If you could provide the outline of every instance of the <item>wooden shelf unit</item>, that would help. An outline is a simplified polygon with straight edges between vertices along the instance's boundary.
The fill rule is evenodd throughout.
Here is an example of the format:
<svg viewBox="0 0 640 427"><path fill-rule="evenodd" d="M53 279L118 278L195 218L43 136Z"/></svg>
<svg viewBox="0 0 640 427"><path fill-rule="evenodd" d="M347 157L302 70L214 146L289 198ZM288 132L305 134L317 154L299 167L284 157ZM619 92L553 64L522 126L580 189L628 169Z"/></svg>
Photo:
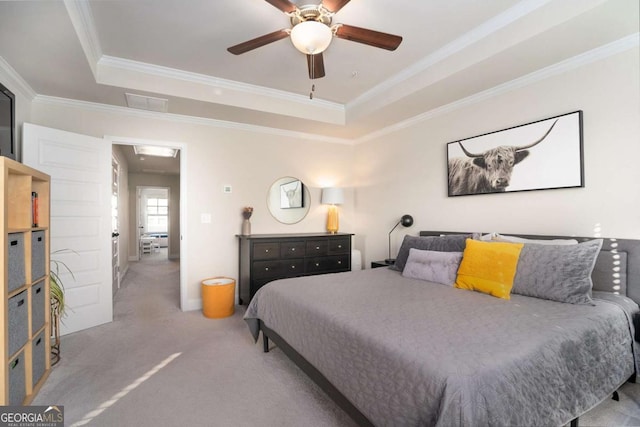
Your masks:
<svg viewBox="0 0 640 427"><path fill-rule="evenodd" d="M30 403L45 381L51 368L50 347L50 294L49 290L50 216L50 176L5 157L0 157L0 185L2 205L0 212L1 239L0 252L2 279L0 283L3 299L0 309L0 405L25 405ZM33 225L32 210L32 192L38 193L38 223Z"/></svg>

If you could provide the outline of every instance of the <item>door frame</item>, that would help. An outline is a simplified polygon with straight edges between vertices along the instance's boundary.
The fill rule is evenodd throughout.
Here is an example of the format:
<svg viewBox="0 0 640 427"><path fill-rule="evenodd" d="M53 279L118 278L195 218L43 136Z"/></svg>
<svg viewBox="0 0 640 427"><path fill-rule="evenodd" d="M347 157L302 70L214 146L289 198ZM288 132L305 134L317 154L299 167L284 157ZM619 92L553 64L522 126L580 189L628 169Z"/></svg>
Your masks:
<svg viewBox="0 0 640 427"><path fill-rule="evenodd" d="M183 312L189 310L187 295L187 266L188 260L187 247L184 243L184 238L187 234L187 223L186 219L187 205L187 180L183 178L183 173L187 170L186 166L187 162L187 144L180 142L155 140L105 135L104 140L111 144L111 148L113 151L113 145L146 145L159 146L180 149L180 188L179 219L180 233L179 237L180 253L179 264L180 262L180 308ZM134 231L138 233L139 229Z"/></svg>
<svg viewBox="0 0 640 427"><path fill-rule="evenodd" d="M120 177L121 170L119 161L113 154L113 149L112 152L112 186L114 180L113 178L114 168L116 172L116 224L116 228L114 231L112 223L112 233L119 233L121 229L120 225L121 221L121 215L120 210L121 210L119 198L121 182ZM112 285L113 297L116 293L120 288L121 284L120 265L120 244L119 235L115 237L116 246L115 251L113 246L114 238L112 234L112 262L115 257L117 267L116 274L116 278L112 277ZM112 201L112 222L113 220L113 199ZM113 187L112 189L112 198L113 196ZM117 285L113 288L114 283ZM113 263L112 266L112 272L113 268Z"/></svg>

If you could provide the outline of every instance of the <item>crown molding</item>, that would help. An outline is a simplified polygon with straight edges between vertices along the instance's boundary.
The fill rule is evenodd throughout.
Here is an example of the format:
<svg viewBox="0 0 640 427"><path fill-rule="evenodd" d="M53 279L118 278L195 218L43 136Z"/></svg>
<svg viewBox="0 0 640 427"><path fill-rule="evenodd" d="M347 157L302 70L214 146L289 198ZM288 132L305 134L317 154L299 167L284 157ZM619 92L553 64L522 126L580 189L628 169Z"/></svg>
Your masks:
<svg viewBox="0 0 640 427"><path fill-rule="evenodd" d="M96 83L126 87L132 90L139 90L157 92L157 87L167 88L162 94L189 98L209 102L218 103L323 122L344 125L346 121L346 114L344 105L316 98L312 100L302 95L214 77L210 76L126 59L103 55L89 2L81 0L64 0L67 11L92 72ZM144 77L154 76L162 80L162 84L145 87Z"/></svg>
<svg viewBox="0 0 640 427"><path fill-rule="evenodd" d="M157 65L107 56L102 56L98 63L98 74L97 83L128 88L134 90L158 93L158 87L162 87L162 94L233 106L271 113L340 125L345 124L345 109L343 105L319 99L311 99L302 95L233 81Z"/></svg>
<svg viewBox="0 0 640 427"><path fill-rule="evenodd" d="M455 54L512 23L535 10L547 4L550 0L530 0L520 2L502 13L486 21L475 28L437 50L411 66L398 73L371 89L365 92L357 98L347 104L348 109L352 109L370 101L374 98L382 95L386 92L391 91L396 86L425 71L434 65Z"/></svg>
<svg viewBox="0 0 640 427"><path fill-rule="evenodd" d="M585 0L569 3L556 0L524 0L476 27L411 66L400 72L346 104L348 120L371 113L387 106L422 88L429 86L479 62L485 60L490 56L536 34L544 28L528 25L525 19L532 14L548 13L550 18L545 21L546 27L552 27L583 13L608 0ZM484 52L482 56L472 55L465 55L464 51L473 45L482 46L477 52ZM496 42L495 35L501 32L500 42ZM528 31L521 29L529 27Z"/></svg>
<svg viewBox="0 0 640 427"><path fill-rule="evenodd" d="M132 109L127 107L115 106L85 101L41 95L36 95L33 102L38 104L80 109L86 111L91 111L103 113L116 114L129 117L158 120L195 125L202 125L212 127L266 134L290 138L294 138L306 141L323 142L339 144L353 145L353 140L349 139L331 137L308 133L234 122L215 119L205 118L168 113L164 113Z"/></svg>
<svg viewBox="0 0 640 427"><path fill-rule="evenodd" d="M459 109L541 81L607 58L617 54L640 46L640 31L615 41L544 68L467 97L442 106L376 131L370 133L354 140L354 144L360 144L389 134Z"/></svg>
<svg viewBox="0 0 640 427"><path fill-rule="evenodd" d="M19 92L24 97L31 101L35 98L37 94L31 87L15 70L1 55L0 57L0 76L3 76L3 80L12 81L13 83L11 90L15 92Z"/></svg>
<svg viewBox="0 0 640 427"><path fill-rule="evenodd" d="M64 0L65 6L89 65L95 78L97 77L97 64L102 55L102 51L94 21L90 6L87 1L75 0Z"/></svg>
<svg viewBox="0 0 640 427"><path fill-rule="evenodd" d="M311 100L306 96L285 91L235 81L187 71L146 63L115 57L103 55L98 62L99 66L111 67L134 72L190 82L214 87L219 89L260 95L275 99L306 105L313 104L325 109L337 112L344 112L344 106L341 104L315 98Z"/></svg>

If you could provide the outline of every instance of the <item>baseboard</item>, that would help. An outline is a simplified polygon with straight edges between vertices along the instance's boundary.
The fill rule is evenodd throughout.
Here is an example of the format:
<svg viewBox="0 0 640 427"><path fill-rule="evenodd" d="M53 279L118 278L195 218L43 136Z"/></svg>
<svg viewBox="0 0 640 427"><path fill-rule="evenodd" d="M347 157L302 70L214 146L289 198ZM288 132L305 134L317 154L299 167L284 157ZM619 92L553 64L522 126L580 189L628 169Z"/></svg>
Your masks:
<svg viewBox="0 0 640 427"><path fill-rule="evenodd" d="M128 271L129 267L128 263L127 265L124 269L124 270L120 272L120 277L119 279L121 284L124 279L125 276Z"/></svg>
<svg viewBox="0 0 640 427"><path fill-rule="evenodd" d="M186 303L181 308L182 311L190 311L201 310L202 308L202 299L201 298L197 299L190 299L184 302Z"/></svg>

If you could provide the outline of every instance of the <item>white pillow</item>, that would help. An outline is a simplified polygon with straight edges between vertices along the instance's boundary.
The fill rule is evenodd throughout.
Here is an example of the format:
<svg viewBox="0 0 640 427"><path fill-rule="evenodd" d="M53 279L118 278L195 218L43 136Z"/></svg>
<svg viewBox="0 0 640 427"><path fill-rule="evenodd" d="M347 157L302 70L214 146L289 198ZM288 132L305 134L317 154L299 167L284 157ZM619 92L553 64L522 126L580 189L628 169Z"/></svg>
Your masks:
<svg viewBox="0 0 640 427"><path fill-rule="evenodd" d="M477 240L484 241L493 241L495 236L498 234L496 233L490 233L486 234L481 234Z"/></svg>
<svg viewBox="0 0 640 427"><path fill-rule="evenodd" d="M453 286L456 280L458 268L462 259L463 252L445 252L422 250L411 248L409 254L407 261L402 273L404 277L428 281Z"/></svg>
<svg viewBox="0 0 640 427"><path fill-rule="evenodd" d="M552 239L548 240L542 239L531 239L523 238L495 233L493 236L492 240L497 241L509 242L516 243L529 243L533 244L554 245L573 245L580 243L574 239Z"/></svg>

